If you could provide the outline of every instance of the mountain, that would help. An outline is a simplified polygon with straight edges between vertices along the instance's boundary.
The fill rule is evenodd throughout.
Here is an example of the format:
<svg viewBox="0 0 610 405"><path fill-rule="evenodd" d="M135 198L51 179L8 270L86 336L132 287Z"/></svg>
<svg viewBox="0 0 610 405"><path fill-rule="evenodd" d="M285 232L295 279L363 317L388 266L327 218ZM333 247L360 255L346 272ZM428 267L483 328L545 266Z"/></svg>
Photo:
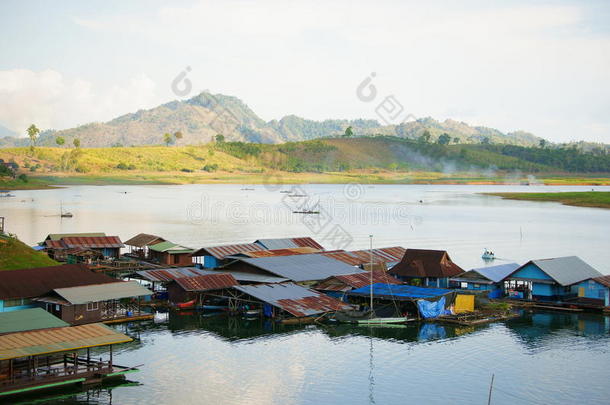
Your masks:
<svg viewBox="0 0 610 405"><path fill-rule="evenodd" d="M18 135L18 133L0 124L0 138L3 137L17 137Z"/></svg>
<svg viewBox="0 0 610 405"><path fill-rule="evenodd" d="M350 120L330 119L322 121L310 120L293 115L286 116L279 120L264 121L242 101L236 97L204 92L188 100L170 102L148 110L141 110L121 116L104 123L90 123L75 128L56 131L43 131L38 141L39 145L53 146L58 135L64 137L69 146L74 138L79 138L83 147L99 147L161 144L165 133L183 132L183 138L177 142L183 144L207 143L217 134L223 134L228 141L239 141L257 143L278 143L307 140L324 137L342 135L347 127L351 126L355 135L390 135L410 139L416 139L426 131L430 132L432 141L438 138L441 134L446 133L453 139L458 138L460 143L479 143L486 137L493 143L505 143L527 146L538 145L541 139L527 132L504 133L493 128L471 126L463 122L448 119L441 122L428 117L396 125L381 125L378 121L361 119ZM17 146L24 146L28 144L28 139L12 137L0 138L0 147Z"/></svg>

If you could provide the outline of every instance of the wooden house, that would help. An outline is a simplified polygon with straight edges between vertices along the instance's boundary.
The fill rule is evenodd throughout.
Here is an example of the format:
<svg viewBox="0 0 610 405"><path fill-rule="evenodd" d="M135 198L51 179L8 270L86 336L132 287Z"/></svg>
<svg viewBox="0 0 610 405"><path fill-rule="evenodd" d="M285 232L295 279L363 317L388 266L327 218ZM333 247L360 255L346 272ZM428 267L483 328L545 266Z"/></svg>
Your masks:
<svg viewBox="0 0 610 405"><path fill-rule="evenodd" d="M467 290L480 291L488 291L488 298L501 298L504 294L504 279L518 268L520 264L514 263L508 263L506 264L496 265L473 269L465 272L456 277L450 278L450 287Z"/></svg>
<svg viewBox="0 0 610 405"><path fill-rule="evenodd" d="M206 302L206 293L226 289L238 285L238 282L232 275L223 273L217 274L210 274L179 278L173 280L167 284L168 298L170 302L177 303L186 302L195 299L200 303Z"/></svg>
<svg viewBox="0 0 610 405"><path fill-rule="evenodd" d="M129 253L137 257L147 259L145 258L149 258L149 247L162 242L165 242L166 240L160 236L143 233L137 235L124 242L125 245L129 247Z"/></svg>
<svg viewBox="0 0 610 405"><path fill-rule="evenodd" d="M449 278L454 277L464 272L464 270L452 261L447 251L441 250L407 249L400 262L390 269L389 273L401 280L413 284L417 284L430 287L440 287L445 288L449 286Z"/></svg>
<svg viewBox="0 0 610 405"><path fill-rule="evenodd" d="M150 260L163 265L182 266L193 266L192 257L194 250L169 241L165 241L149 246L149 252Z"/></svg>

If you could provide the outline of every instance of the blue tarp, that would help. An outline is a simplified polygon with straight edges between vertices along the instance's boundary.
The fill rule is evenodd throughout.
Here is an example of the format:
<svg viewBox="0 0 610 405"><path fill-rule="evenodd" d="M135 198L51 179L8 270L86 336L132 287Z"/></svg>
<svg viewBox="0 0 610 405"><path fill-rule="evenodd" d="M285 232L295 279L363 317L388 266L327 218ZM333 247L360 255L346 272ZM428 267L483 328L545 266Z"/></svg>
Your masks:
<svg viewBox="0 0 610 405"><path fill-rule="evenodd" d="M426 319L429 318L435 318L445 313L445 296L436 301L418 300L417 303L418 309L422 317Z"/></svg>
<svg viewBox="0 0 610 405"><path fill-rule="evenodd" d="M453 292L452 290L436 288L419 287L407 285L397 285L381 283L373 284L373 296L376 298L400 299L402 298L410 300L415 299L429 299L442 296ZM370 296L370 286L366 286L361 288L353 290L347 294L350 295L363 296Z"/></svg>

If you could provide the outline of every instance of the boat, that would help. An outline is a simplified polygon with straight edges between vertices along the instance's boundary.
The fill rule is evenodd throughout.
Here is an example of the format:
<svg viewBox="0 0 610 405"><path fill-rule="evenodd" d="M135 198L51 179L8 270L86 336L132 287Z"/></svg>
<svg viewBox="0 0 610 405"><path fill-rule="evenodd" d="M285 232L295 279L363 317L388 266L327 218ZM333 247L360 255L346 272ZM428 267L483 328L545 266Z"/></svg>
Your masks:
<svg viewBox="0 0 610 405"><path fill-rule="evenodd" d="M495 258L495 254L491 251L486 248L484 251L483 255L480 257L485 260L494 260Z"/></svg>
<svg viewBox="0 0 610 405"><path fill-rule="evenodd" d="M180 303L177 303L176 306L179 309L190 309L194 308L197 302L197 298L192 300Z"/></svg>
<svg viewBox="0 0 610 405"><path fill-rule="evenodd" d="M205 304L198 307L200 309L207 310L222 311L226 311L228 310L228 306L226 305L213 305Z"/></svg>
<svg viewBox="0 0 610 405"><path fill-rule="evenodd" d="M244 316L247 317L257 317L261 315L261 310L259 309L255 309L257 310L248 310L244 311Z"/></svg>
<svg viewBox="0 0 610 405"><path fill-rule="evenodd" d="M63 207L61 203L60 204L60 217L63 218L72 218L73 216L73 214L69 212L66 211L66 212L63 211Z"/></svg>
<svg viewBox="0 0 610 405"><path fill-rule="evenodd" d="M292 192L289 190L281 190L280 193L283 193L288 194Z"/></svg>
<svg viewBox="0 0 610 405"><path fill-rule="evenodd" d="M296 198L300 198L307 197L307 195L301 194L289 194L288 197Z"/></svg>
<svg viewBox="0 0 610 405"><path fill-rule="evenodd" d="M293 211L294 214L320 214L320 212L318 211L308 210L304 210L302 211Z"/></svg>
<svg viewBox="0 0 610 405"><path fill-rule="evenodd" d="M0 190L0 197L8 198L9 197L15 197L15 195L11 194L10 193L8 190Z"/></svg>
<svg viewBox="0 0 610 405"><path fill-rule="evenodd" d="M411 319L403 317L388 318L382 317L375 317L377 318L364 319L356 321L358 325L369 326L378 325L403 324L407 322L415 320L416 319Z"/></svg>

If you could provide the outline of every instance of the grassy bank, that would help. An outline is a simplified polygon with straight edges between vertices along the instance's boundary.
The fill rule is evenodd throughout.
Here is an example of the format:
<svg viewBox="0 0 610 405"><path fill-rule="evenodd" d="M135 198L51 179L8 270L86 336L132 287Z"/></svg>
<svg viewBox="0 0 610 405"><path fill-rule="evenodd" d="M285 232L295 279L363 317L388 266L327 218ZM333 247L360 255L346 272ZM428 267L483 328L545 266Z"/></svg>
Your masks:
<svg viewBox="0 0 610 405"><path fill-rule="evenodd" d="M499 196L506 199L533 201L538 201L559 202L566 205L586 207L610 208L610 192L600 192L592 191L590 192L567 192L545 193L489 193L489 195Z"/></svg>
<svg viewBox="0 0 610 405"><path fill-rule="evenodd" d="M44 253L36 251L22 242L15 238L4 235L0 235L0 270L9 270L26 268L41 267L57 265L57 262L51 259Z"/></svg>

